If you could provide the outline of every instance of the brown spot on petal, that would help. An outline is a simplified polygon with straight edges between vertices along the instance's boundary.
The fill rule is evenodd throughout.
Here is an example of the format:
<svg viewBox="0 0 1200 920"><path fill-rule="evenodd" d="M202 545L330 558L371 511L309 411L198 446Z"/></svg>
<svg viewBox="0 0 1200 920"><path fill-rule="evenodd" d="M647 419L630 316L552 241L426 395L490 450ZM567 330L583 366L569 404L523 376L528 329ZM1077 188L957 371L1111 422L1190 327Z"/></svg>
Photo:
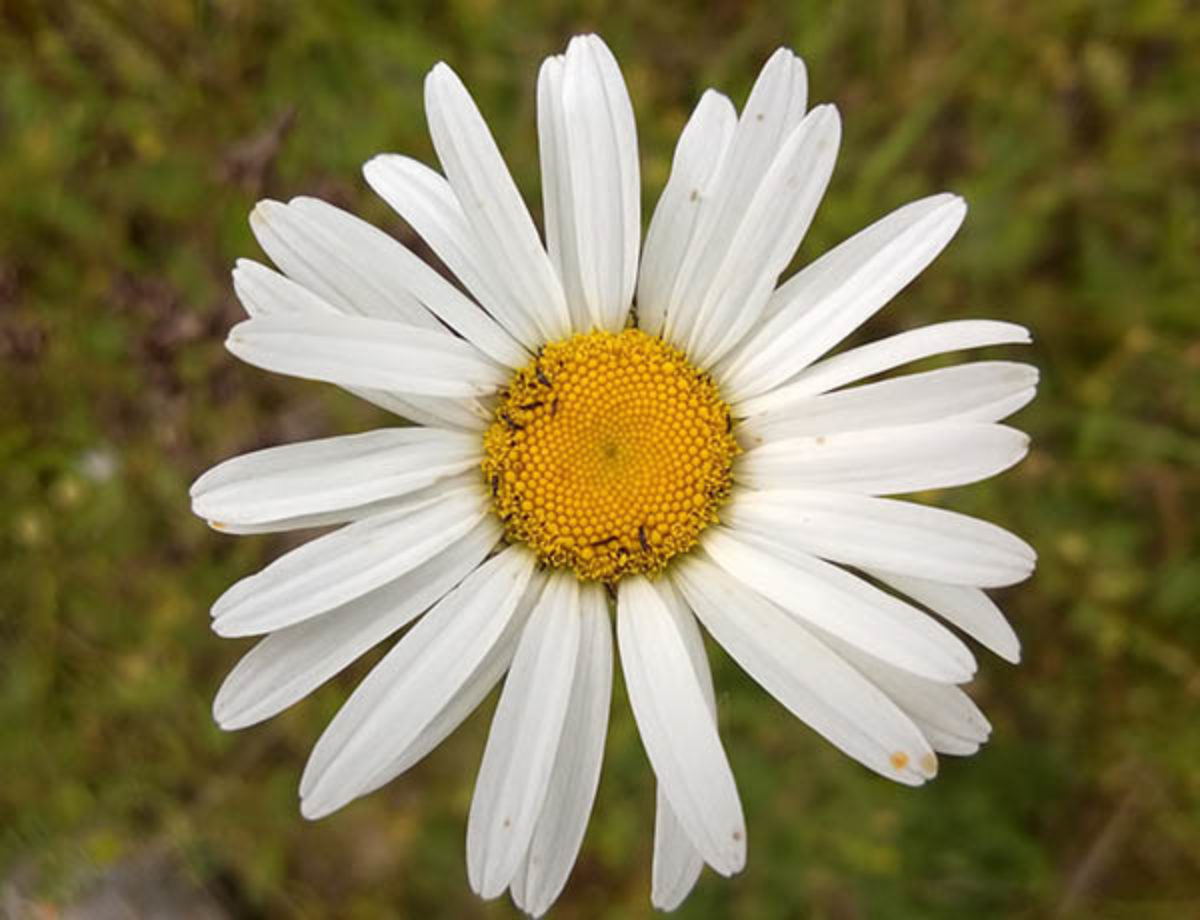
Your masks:
<svg viewBox="0 0 1200 920"><path fill-rule="evenodd" d="M909 764L909 758L906 753L897 751L891 754L889 759L892 765L898 770L904 769Z"/></svg>

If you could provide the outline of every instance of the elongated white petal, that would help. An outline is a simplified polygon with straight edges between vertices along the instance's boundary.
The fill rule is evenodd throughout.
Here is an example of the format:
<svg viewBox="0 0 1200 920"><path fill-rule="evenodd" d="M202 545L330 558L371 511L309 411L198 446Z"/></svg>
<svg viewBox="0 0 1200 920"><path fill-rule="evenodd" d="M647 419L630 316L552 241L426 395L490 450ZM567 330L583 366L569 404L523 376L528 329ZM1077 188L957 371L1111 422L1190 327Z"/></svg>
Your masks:
<svg viewBox="0 0 1200 920"><path fill-rule="evenodd" d="M632 300L640 238L640 195L635 123L632 108L617 62L598 36L573 37L560 67L550 64L545 72L545 93L561 93L561 101L547 100L539 104L557 122L552 129L558 160L553 185L566 191L560 200L568 205L555 218L558 244L554 250L561 277L571 279L572 292L583 299L590 326L615 332L622 329Z"/></svg>
<svg viewBox="0 0 1200 920"><path fill-rule="evenodd" d="M607 45L595 34L584 38L591 51L591 62L600 77L604 92L603 97L610 115L613 145L620 174L620 181L617 187L620 203L621 260L619 297L609 307L612 316L610 320L618 331L624 327L630 311L636 287L642 235L640 162L637 142L635 117L631 98L617 62ZM570 92L569 80L565 89Z"/></svg>
<svg viewBox="0 0 1200 920"><path fill-rule="evenodd" d="M741 870L745 859L745 825L735 783L700 684L681 635L680 617L644 577L624 577L619 584L618 607L618 637L621 661L632 708L642 741L657 777L675 813L706 862L724 876Z"/></svg>
<svg viewBox="0 0 1200 920"><path fill-rule="evenodd" d="M349 508L417 491L438 480L470 469L480 461L481 445L476 435L426 428L381 429L381 430L269 448L227 460L200 477L190 489L193 511L199 516L232 524L255 524Z"/></svg>
<svg viewBox="0 0 1200 920"><path fill-rule="evenodd" d="M656 804L651 898L652 906L661 911L673 911L683 902L694 887L703 869L704 861L689 839L686 831L674 813L660 783L656 790Z"/></svg>
<svg viewBox="0 0 1200 920"><path fill-rule="evenodd" d="M736 463L736 480L756 489L834 489L866 494L899 494L964 485L994 476L1019 462L1028 451L1029 439L1024 433L1002 425L975 423L942 423L878 429L768 441L747 451Z"/></svg>
<svg viewBox="0 0 1200 920"><path fill-rule="evenodd" d="M218 520L208 520L209 527L221 533L244 534L274 533L302 529L324 528L360 521L386 513L397 512L411 513L442 501L451 494L462 493L481 494L482 485L477 471L469 471L444 478L415 492L328 512L290 517L259 524L233 524Z"/></svg>
<svg viewBox="0 0 1200 920"><path fill-rule="evenodd" d="M639 171L633 113L620 71L608 48L594 35L573 38L566 54L549 58L543 63L538 82L538 119L548 250L566 291L573 327L578 330L596 327L618 332L625 324L636 279L640 225Z"/></svg>
<svg viewBox="0 0 1200 920"><path fill-rule="evenodd" d="M258 524L234 524L219 520L208 520L209 526L218 532L241 535L285 532L304 529L325 528L356 522L390 513L411 513L443 501L452 494L463 493L481 494L482 485L477 471L473 470L444 478L415 492L328 512L290 517Z"/></svg>
<svg viewBox="0 0 1200 920"><path fill-rule="evenodd" d="M233 273L234 289L250 317L302 315L327 316L347 315L345 311L326 301L296 282L252 260L239 259ZM490 418L474 398L462 400L410 395L404 399L385 391L366 388L346 387L349 392L388 411L409 419L418 424L439 427L450 426L480 431Z"/></svg>
<svg viewBox="0 0 1200 920"><path fill-rule="evenodd" d="M227 349L246 362L264 369L299 377L346 385L394 390L421 395L455 397L488 396L507 380L507 373L466 342L448 334L409 327L399 323L356 317L303 316L266 316L245 321L231 329L226 344Z"/></svg>
<svg viewBox="0 0 1200 920"><path fill-rule="evenodd" d="M425 84L426 114L433 143L448 179L472 229L489 272L488 288L505 291L530 317L546 341L563 338L570 332L570 320L561 284L538 237L537 231L483 118L457 75L442 62L430 71Z"/></svg>
<svg viewBox="0 0 1200 920"><path fill-rule="evenodd" d="M346 391L391 413L408 420L416 425L437 428L448 428L480 433L491 423L492 416L479 400L473 397L464 399L422 396L407 393L404 397L383 390L361 387L345 386Z"/></svg>
<svg viewBox="0 0 1200 920"><path fill-rule="evenodd" d="M849 756L883 776L908 785L919 785L936 772L936 758L916 725L880 690L842 657L776 605L727 574L709 560L693 553L674 568L673 579L709 632L746 671L792 713Z"/></svg>
<svg viewBox="0 0 1200 920"><path fill-rule="evenodd" d="M390 260L380 258L381 253L401 246L377 229L348 213L314 199L296 199L307 203L303 206L270 200L260 201L250 215L251 229L268 255L287 275L348 314L396 320L417 328L438 329L438 324L411 293L402 276L396 274Z"/></svg>
<svg viewBox="0 0 1200 920"><path fill-rule="evenodd" d="M830 179L840 142L841 122L836 108L828 104L813 109L787 139L731 234L713 233L701 257L709 267L694 276L685 296L699 304L686 349L700 366L709 367L738 343L761 316L778 279L794 255L813 218Z"/></svg>
<svg viewBox="0 0 1200 920"><path fill-rule="evenodd" d="M441 553L395 580L324 615L275 631L256 644L229 673L217 694L213 707L214 720L225 730L240 729L268 719L309 694L379 642L407 624L472 572L499 540L502 531L494 519L486 516L466 536L445 548Z"/></svg>
<svg viewBox="0 0 1200 920"><path fill-rule="evenodd" d="M919 720L916 720L926 738L935 751L941 754L956 756L969 756L977 753L981 746L979 742L970 742L927 725L921 724Z"/></svg>
<svg viewBox="0 0 1200 920"><path fill-rule="evenodd" d="M724 522L737 530L748 530L828 560L861 568L876 568L958 584L999 587L1026 579L1033 570L1037 554L1027 543L999 527L965 515L913 503L839 492L790 490L743 492L723 513Z"/></svg>
<svg viewBox="0 0 1200 920"><path fill-rule="evenodd" d="M307 314L323 316L361 315L345 308L331 303L298 282L256 261L244 258L237 260L232 276L235 293L250 318Z"/></svg>
<svg viewBox="0 0 1200 920"><path fill-rule="evenodd" d="M727 220L753 198L756 190L790 136L806 115L808 90L807 72L803 61L789 49L781 47L775 51L762 68L742 110L731 145L730 154L721 169L719 193L721 212L714 215L714 222Z"/></svg>
<svg viewBox="0 0 1200 920"><path fill-rule="evenodd" d="M748 400L747 404L761 406L760 411L770 411L921 359L960 350L1004 344L1027 344L1031 342L1029 330L1012 323L984 320L960 320L934 324L901 333L854 348L812 364L789 382L754 400Z"/></svg>
<svg viewBox="0 0 1200 920"><path fill-rule="evenodd" d="M933 680L958 683L970 679L975 670L975 661L968 648L953 634L925 614L834 565L776 543L769 543L756 536L715 525L704 532L701 545L722 569L805 623L823 629L898 667Z"/></svg>
<svg viewBox="0 0 1200 920"><path fill-rule="evenodd" d="M411 323L437 329L439 324L429 321L431 313L497 362L513 368L520 367L531 357L500 325L426 263L390 236L352 215L318 199L301 197L288 202L293 213L325 226L330 234L340 236L343 242L353 247L362 272L374 288L389 292L402 291L420 307L400 317L407 322L410 313L420 316L422 321ZM387 313L367 313L387 318Z"/></svg>
<svg viewBox="0 0 1200 920"><path fill-rule="evenodd" d="M706 90L680 135L674 154L670 175L653 214L645 240L637 285L638 326L651 335L661 335L671 295L702 210L713 206L712 184L731 141L737 124L737 116L730 99L712 90Z"/></svg>
<svg viewBox="0 0 1200 920"><path fill-rule="evenodd" d="M587 301L582 289L571 160L566 137L568 128L563 96L564 55L551 55L544 60L539 71L537 87L537 108L539 151L547 252L563 286L573 330L584 330L591 327L592 322Z"/></svg>
<svg viewBox="0 0 1200 920"><path fill-rule="evenodd" d="M975 362L900 377L806 398L761 414L751 414L742 428L752 437L783 438L937 422L996 422L1024 406L1034 396L1039 372L1031 365L1009 362ZM755 400L734 410L736 415L754 409Z"/></svg>
<svg viewBox="0 0 1200 920"><path fill-rule="evenodd" d="M218 532L240 534L269 533L300 529L323 528L359 521L385 514L410 514L433 506L455 496L483 494L483 487L476 473L469 472L448 477L413 493L325 513L293 517L258 525L246 524L230 524L217 520L210 520L208 525ZM213 613L214 617L218 609L214 604Z"/></svg>
<svg viewBox="0 0 1200 920"><path fill-rule="evenodd" d="M981 589L955 585L868 568L868 574L930 609L1007 661L1017 663L1020 659L1020 642L1015 632L998 606Z"/></svg>
<svg viewBox="0 0 1200 920"><path fill-rule="evenodd" d="M363 168L364 177L374 190L411 225L482 306L512 335L527 348L536 348L542 341L542 337L528 312L512 296L493 274L485 249L477 238L454 191L443 176L424 164L405 156L394 154L380 154L368 161Z"/></svg>
<svg viewBox="0 0 1200 920"><path fill-rule="evenodd" d="M977 746L987 740L992 728L980 709L960 687L926 680L895 668L833 637L825 636L835 651L882 691L904 711L928 739L928 729L932 729L941 737L948 735Z"/></svg>
<svg viewBox="0 0 1200 920"><path fill-rule="evenodd" d="M673 810L660 782L656 786L656 805L651 900L654 907L664 911L675 910L695 886L705 862ZM670 581L661 580L655 585L661 597L673 610L686 653L697 676L707 708L715 726L717 722L715 694L703 638L695 617Z"/></svg>
<svg viewBox="0 0 1200 920"><path fill-rule="evenodd" d="M468 875L473 891L485 898L497 897L507 887L526 854L544 799L561 738L577 662L581 628L578 583L573 574L553 574L526 624L494 715L471 804L467 834Z"/></svg>
<svg viewBox="0 0 1200 920"><path fill-rule="evenodd" d="M513 896L518 906L536 918L546 912L561 892L579 852L598 785L609 716L612 676L612 637L606 592L596 583L586 583L580 586L581 629L578 661L562 735L546 795L526 856L512 883Z"/></svg>
<svg viewBox="0 0 1200 920"><path fill-rule="evenodd" d="M216 518L207 521L208 525L219 533L237 535L251 535L323 528L354 522L399 507L408 500L408 496L400 496L326 512L275 519L260 523L248 524L233 523Z"/></svg>
<svg viewBox="0 0 1200 920"><path fill-rule="evenodd" d="M425 562L470 531L488 511L487 500L478 484L468 488L458 487L430 497L422 493L395 510L374 515L309 542L284 555L258 573L236 582L212 606L213 630L224 637L261 634L313 617L365 594Z"/></svg>
<svg viewBox="0 0 1200 920"><path fill-rule="evenodd" d="M484 564L443 599L404 636L359 685L315 745L301 780L301 812L312 819L333 812L362 793L381 770L401 756L446 706L504 634L533 571L534 557L522 548L511 547Z"/></svg>
<svg viewBox="0 0 1200 920"><path fill-rule="evenodd" d="M804 117L807 100L807 75L802 61L789 50L781 48L772 55L756 80L711 186L711 205L703 207L667 308L666 336L681 346L688 342L701 311L697 296L713 288L712 281L723 265L711 262L712 254L724 255L740 227L766 176L778 159L780 152Z"/></svg>
<svg viewBox="0 0 1200 920"><path fill-rule="evenodd" d="M962 199L952 195L938 195L906 205L847 240L798 273L773 295L768 317L719 371L729 399L739 402L772 389L798 373L864 323L929 264L956 233L967 211Z"/></svg>
<svg viewBox="0 0 1200 920"><path fill-rule="evenodd" d="M428 721L408 746L383 767L378 769L359 794L364 796L383 786L418 763L450 734L470 715L497 684L509 668L526 621L541 593L546 579L544 574L535 572L528 582L515 611L499 637L472 672Z"/></svg>

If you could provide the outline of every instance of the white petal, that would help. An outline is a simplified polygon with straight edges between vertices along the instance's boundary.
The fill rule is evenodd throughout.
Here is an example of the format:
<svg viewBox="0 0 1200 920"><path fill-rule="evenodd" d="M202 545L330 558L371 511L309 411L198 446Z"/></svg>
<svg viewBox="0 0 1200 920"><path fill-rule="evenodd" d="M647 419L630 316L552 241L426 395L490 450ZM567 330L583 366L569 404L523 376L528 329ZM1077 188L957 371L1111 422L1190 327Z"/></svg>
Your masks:
<svg viewBox="0 0 1200 920"><path fill-rule="evenodd" d="M504 631L472 672L402 752L374 774L359 794L364 796L383 786L419 762L461 724L478 706L497 684L509 668L526 621L544 586L546 579L544 574L535 572L529 581L516 609Z"/></svg>
<svg viewBox="0 0 1200 920"><path fill-rule="evenodd" d="M527 348L536 348L543 340L531 317L502 285L497 288L486 253L477 239L453 190L443 176L424 164L403 155L381 154L364 164L363 173L369 185L395 210L405 219L479 302L503 327Z"/></svg>
<svg viewBox="0 0 1200 920"><path fill-rule="evenodd" d="M975 671L975 661L968 648L945 628L921 612L838 567L776 543L769 543L752 534L735 533L722 526L714 526L705 531L701 545L721 568L807 624L818 627L898 667L933 680L958 683L969 679Z"/></svg>
<svg viewBox="0 0 1200 920"><path fill-rule="evenodd" d="M415 492L334 511L285 518L260 524L231 524L218 520L208 520L209 527L221 533L240 534L255 534L274 533L305 529L324 528L360 521L386 513L405 511L410 513L442 501L451 494L468 492L482 495L483 484L477 471L469 471L442 479Z"/></svg>
<svg viewBox="0 0 1200 920"><path fill-rule="evenodd" d="M489 288L505 290L532 319L546 341L564 338L570 333L570 320L561 284L538 237L537 231L483 118L457 75L442 62L431 70L425 82L425 105L431 138L445 172L490 269Z"/></svg>
<svg viewBox="0 0 1200 920"><path fill-rule="evenodd" d="M587 302L581 286L580 267L571 165L566 139L567 124L563 104L564 55L552 55L545 59L539 71L537 90L537 108L540 168L542 177L543 208L547 251L562 283L573 330L587 330L592 324Z"/></svg>
<svg viewBox="0 0 1200 920"><path fill-rule="evenodd" d="M368 517L298 547L271 563L265 569L234 584L212 605L213 629L222 636L257 635L305 620L359 597L425 562L470 531L490 509L480 485L465 488L454 480L447 481L445 490L419 493L396 509Z"/></svg>
<svg viewBox="0 0 1200 920"><path fill-rule="evenodd" d="M675 910L686 898L696 884L703 868L704 861L689 839L687 833L672 809L661 784L656 788L656 803L651 903L654 908L667 912Z"/></svg>
<svg viewBox="0 0 1200 920"><path fill-rule="evenodd" d="M387 513L404 511L411 512L439 502L452 493L472 492L477 494L482 490L481 476L473 470L444 478L415 492L328 512L283 518L259 524L233 524L218 519L206 521L218 533L241 535L276 533L303 530L324 529L360 521Z"/></svg>
<svg viewBox="0 0 1200 920"><path fill-rule="evenodd" d="M656 786L656 806L651 900L654 907L664 911L673 910L680 905L696 884L705 863L673 810L660 782ZM697 676L707 708L715 726L717 722L715 694L703 638L695 618L682 597L668 580L660 580L656 586L661 597L673 611L687 655Z"/></svg>
<svg viewBox="0 0 1200 920"><path fill-rule="evenodd" d="M692 553L673 569L673 579L709 632L746 671L792 713L848 755L883 776L908 785L919 785L936 772L936 758L917 727L884 693L791 616L702 557Z"/></svg>
<svg viewBox="0 0 1200 920"><path fill-rule="evenodd" d="M699 305L687 344L688 354L702 367L709 367L738 343L760 318L781 273L792 259L811 222L830 179L840 143L841 121L835 107L826 104L812 110L786 141L734 228L717 228L700 256L704 265L686 289L685 297Z"/></svg>
<svg viewBox="0 0 1200 920"><path fill-rule="evenodd" d="M407 502L408 496L401 496L326 512L282 518L251 524L231 523L218 518L206 521L212 529L223 534L242 535L253 535L325 528L358 521L379 513L392 510Z"/></svg>
<svg viewBox="0 0 1200 920"><path fill-rule="evenodd" d="M969 756L977 753L981 746L979 742L970 742L927 725L921 724L918 719L921 730L932 747L937 753L958 756Z"/></svg>
<svg viewBox="0 0 1200 920"><path fill-rule="evenodd" d="M407 394L403 397L378 389L347 386L342 389L389 412L420 426L438 428L449 428L468 431L479 434L489 425L492 419L491 415L476 398L464 399L422 396Z"/></svg>
<svg viewBox="0 0 1200 920"><path fill-rule="evenodd" d="M722 169L719 194L726 214L734 212L751 200L762 179L795 129L805 117L808 87L807 73L803 61L788 49L781 47L774 52L764 65L747 99L739 120L728 159Z"/></svg>
<svg viewBox="0 0 1200 920"><path fill-rule="evenodd" d="M401 321L408 325L428 329L438 329L438 323L409 292L408 285L395 275L389 261L379 257L387 243L400 247L382 232L348 213L314 199L298 199L290 204L269 200L259 201L249 217L252 231L272 260L290 277L347 313Z"/></svg>
<svg viewBox="0 0 1200 920"><path fill-rule="evenodd" d="M1024 433L1002 425L974 423L942 423L846 432L824 436L787 438L751 448L735 462L736 481L757 489L834 489L866 494L898 494L969 484L995 475L1018 463L1028 451L1029 439Z"/></svg>
<svg viewBox="0 0 1200 920"><path fill-rule="evenodd" d="M897 704L925 734L927 729L933 729L941 735L950 735L977 745L987 741L992 727L983 713L960 687L926 680L892 667L833 637L825 636L834 649Z"/></svg>
<svg viewBox="0 0 1200 920"><path fill-rule="evenodd" d="M256 644L238 663L224 681L213 704L214 719L225 730L240 729L268 719L295 703L357 659L360 655L411 621L474 570L500 538L501 530L495 518L485 517L464 538L449 545L438 555L395 580L324 615L275 631Z"/></svg>
<svg viewBox="0 0 1200 920"><path fill-rule="evenodd" d="M334 305L303 285L254 260L242 258L237 260L232 276L235 293L250 318L306 314L326 316L359 315L353 311Z"/></svg>
<svg viewBox="0 0 1200 920"><path fill-rule="evenodd" d="M986 320L960 320L934 324L907 331L848 350L811 365L787 383L749 403L762 406L762 411L784 406L808 397L820 394L920 359L960 350L1003 344L1027 344L1032 341L1028 330L1016 324Z"/></svg>
<svg viewBox="0 0 1200 920"><path fill-rule="evenodd" d="M290 279L252 260L239 259L233 274L234 289L250 317L301 315L332 316L347 314ZM481 430L488 422L488 417L475 399L461 400L415 396L402 399L394 394L372 389L347 387L348 392L418 424L437 427L449 425L470 430Z"/></svg>
<svg viewBox="0 0 1200 920"><path fill-rule="evenodd" d="M998 606L981 589L949 584L871 569L868 574L909 597L941 616L1005 660L1016 663L1020 660L1020 643L1018 637Z"/></svg>
<svg viewBox="0 0 1200 920"><path fill-rule="evenodd" d="M532 574L535 558L522 548L512 547L485 563L416 623L360 684L318 740L301 779L301 811L306 817L315 818L335 811L363 792L374 778L407 750L469 679L503 635Z"/></svg>
<svg viewBox="0 0 1200 920"><path fill-rule="evenodd" d="M564 209L555 219L558 240L567 244L556 246L561 277L570 279L585 304L590 326L614 332L622 330L632 299L640 237L640 195L636 132L632 107L617 62L598 36L573 37L560 67L551 63L545 72L545 93L561 92L561 102L539 100L540 108L561 116L552 129L559 156L558 182L565 179Z"/></svg>
<svg viewBox="0 0 1200 920"><path fill-rule="evenodd" d="M946 510L906 502L839 492L786 490L740 493L723 513L724 521L737 530L748 530L828 560L860 568L876 568L958 584L978 586L998 586L1016 583L1031 575L1037 555L1027 543L993 524Z"/></svg>
<svg viewBox="0 0 1200 920"><path fill-rule="evenodd" d="M271 447L225 461L198 478L190 490L194 514L229 524L257 524L349 508L417 491L443 478L472 469L481 459L481 443L476 435L428 428L381 429L377 431Z"/></svg>
<svg viewBox="0 0 1200 920"><path fill-rule="evenodd" d="M952 195L938 195L903 206L825 254L788 281L773 295L768 318L719 371L729 399L740 402L780 385L812 363L866 321L923 270L951 239L965 217L966 207L962 199Z"/></svg>
<svg viewBox="0 0 1200 920"><path fill-rule="evenodd" d="M562 737L543 806L524 861L512 882L514 899L521 908L533 916L541 916L549 909L563 888L580 849L598 785L609 716L612 678L612 637L606 592L596 583L586 583L580 586L581 631L578 663L571 691Z"/></svg>
<svg viewBox="0 0 1200 920"><path fill-rule="evenodd" d="M557 572L550 578L523 631L493 719L471 804L467 833L468 875L472 889L483 898L497 897L508 886L526 853L542 806L561 738L578 657L581 628L578 582L572 574Z"/></svg>
<svg viewBox="0 0 1200 920"><path fill-rule="evenodd" d="M496 322L430 266L389 235L365 222L318 199L301 197L292 200L289 205L294 212L323 224L355 248L363 273L379 288L389 292L402 291L421 307L417 312L424 322L412 323L440 330L437 322L429 322L430 314L436 316L498 363L514 368L523 366L531 356ZM382 318L388 314L378 313Z"/></svg>
<svg viewBox="0 0 1200 920"><path fill-rule="evenodd" d="M225 344L229 351L248 363L277 373L351 386L378 388L431 396L464 397L489 395L507 381L508 374L468 343L449 334L419 329L394 322L357 317L324 317L306 315L261 317L245 321L232 328Z"/></svg>
<svg viewBox="0 0 1200 920"><path fill-rule="evenodd" d="M637 289L639 327L652 335L660 335L664 326L669 300L685 256L703 209L712 207L711 187L732 138L737 122L737 116L730 99L712 90L706 90L680 135L675 151L669 178L653 214L644 244Z"/></svg>
<svg viewBox="0 0 1200 920"><path fill-rule="evenodd" d="M726 254L730 240L742 224L747 210L780 152L804 117L807 100L807 77L803 62L787 49L780 48L767 62L753 87L711 187L711 204L701 208L700 217L668 306L666 332L673 342L683 345L688 341L699 312L699 302L694 298L712 287L711 280L721 266L711 262L704 253Z"/></svg>
<svg viewBox="0 0 1200 920"><path fill-rule="evenodd" d="M1036 368L1026 364L996 361L971 363L903 376L802 399L780 408L772 393L734 408L735 415L750 414L742 429L752 437L781 438L939 422L995 422L1018 410L1033 398L1039 376ZM769 399L775 406L760 414L754 414Z"/></svg>
<svg viewBox="0 0 1200 920"><path fill-rule="evenodd" d="M735 783L697 674L684 643L678 614L643 576L636 576L620 580L618 599L618 638L622 666L632 708L647 755L676 815L706 862L724 876L741 870L745 860L745 825Z"/></svg>

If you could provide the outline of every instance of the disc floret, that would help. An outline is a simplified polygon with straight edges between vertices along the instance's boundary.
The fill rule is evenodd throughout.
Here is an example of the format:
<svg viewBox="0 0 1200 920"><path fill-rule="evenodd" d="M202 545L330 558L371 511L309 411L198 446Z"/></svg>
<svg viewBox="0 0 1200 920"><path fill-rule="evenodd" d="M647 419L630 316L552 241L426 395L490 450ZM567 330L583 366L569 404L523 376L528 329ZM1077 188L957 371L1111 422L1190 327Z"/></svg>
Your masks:
<svg viewBox="0 0 1200 920"><path fill-rule="evenodd" d="M639 330L629 329L620 333L590 332L544 346L535 360L517 371L497 407L495 420L485 435L483 471L509 539L526 543L549 565L572 568L580 578L612 582L629 573L658 574L672 557L691 548L729 495L732 460L740 450L732 433L731 415L710 376L697 371L678 350Z"/></svg>

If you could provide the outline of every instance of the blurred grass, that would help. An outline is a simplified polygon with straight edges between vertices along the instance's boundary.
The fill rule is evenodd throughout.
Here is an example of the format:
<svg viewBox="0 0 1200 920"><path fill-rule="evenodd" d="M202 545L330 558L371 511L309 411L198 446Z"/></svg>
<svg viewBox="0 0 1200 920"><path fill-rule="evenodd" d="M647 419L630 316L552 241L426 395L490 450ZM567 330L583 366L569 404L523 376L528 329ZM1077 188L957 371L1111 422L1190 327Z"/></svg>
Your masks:
<svg viewBox="0 0 1200 920"><path fill-rule="evenodd" d="M320 195L406 234L359 178L359 163L381 149L431 157L421 113L421 77L436 60L448 59L472 88L530 201L538 202L533 93L537 62L577 30L601 30L622 62L638 113L647 213L666 177L675 136L703 87L716 84L740 101L766 55L786 43L808 59L813 99L837 102L847 125L838 172L801 256L808 258L911 197L948 188L966 195L972 208L963 232L933 268L870 326L873 335L954 317L993 317L1031 326L1043 379L1039 400L1018 418L1036 446L1017 472L941 500L1019 530L1041 550L1038 576L1001 597L1026 644L1019 670L988 658L973 691L995 723L994 740L971 761L946 760L940 780L916 792L887 784L839 756L714 654L723 735L738 776L750 827L750 865L735 881L703 880L680 917L1180 917L1200 905L1200 571L1195 514L1200 502L1200 13L1191 2L850 3L552 4L546 0L336 4L0 0L0 588L0 901L13 913L75 902L117 868L159 852L234 916L509 917L507 902L481 904L468 893L463 862L465 814L486 728L486 711L400 782L315 826L298 818L295 788L308 748L364 666L267 725L229 737L210 724L210 697L242 648L208 633L206 607L223 587L281 552L285 538L220 538L188 515L186 485L212 462L257 446L366 428L382 421L374 410L318 385L278 379L237 364L220 345L239 312L227 279L234 258L257 253L244 218L258 196ZM580 918L647 916L653 785L619 689L599 799L581 860L555 915Z"/></svg>

